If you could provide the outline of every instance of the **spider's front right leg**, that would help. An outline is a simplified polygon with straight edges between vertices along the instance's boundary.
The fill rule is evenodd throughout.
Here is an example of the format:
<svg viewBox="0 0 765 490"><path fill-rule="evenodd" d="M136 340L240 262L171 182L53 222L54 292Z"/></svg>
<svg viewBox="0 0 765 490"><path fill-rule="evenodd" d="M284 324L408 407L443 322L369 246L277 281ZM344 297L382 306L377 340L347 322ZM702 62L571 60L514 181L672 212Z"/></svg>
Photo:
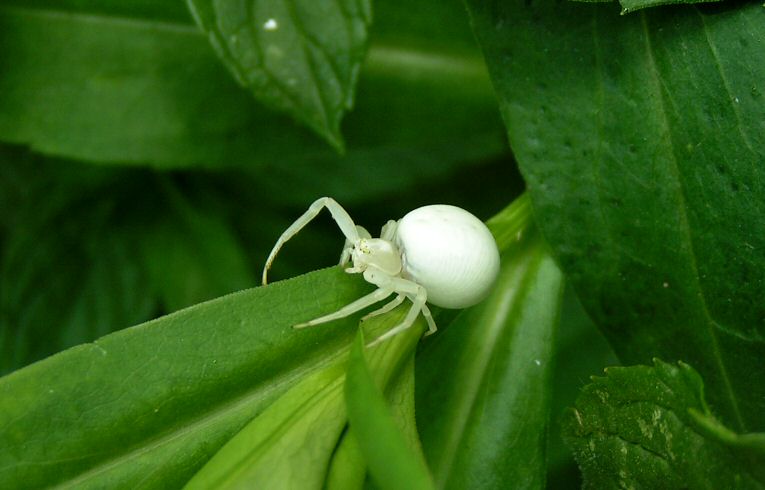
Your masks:
<svg viewBox="0 0 765 490"><path fill-rule="evenodd" d="M316 217L323 208L327 208L335 221L347 239L353 242L359 240L359 234L356 226L350 216L334 199L327 197L323 197L318 199L310 206L306 212L284 231L277 241L269 255L264 267L262 275L262 284L267 285L267 274L276 256L285 243L294 236L312 220Z"/></svg>

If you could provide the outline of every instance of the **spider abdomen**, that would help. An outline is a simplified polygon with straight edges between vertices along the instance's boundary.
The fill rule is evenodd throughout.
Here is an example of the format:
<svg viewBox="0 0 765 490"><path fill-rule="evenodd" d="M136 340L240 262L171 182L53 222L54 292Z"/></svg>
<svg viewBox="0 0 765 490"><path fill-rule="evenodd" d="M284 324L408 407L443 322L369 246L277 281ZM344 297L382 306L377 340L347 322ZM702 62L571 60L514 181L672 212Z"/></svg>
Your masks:
<svg viewBox="0 0 765 490"><path fill-rule="evenodd" d="M404 277L412 280L425 288L428 302L444 308L463 308L476 304L487 295L497 276L499 269L499 255L496 243L488 229L477 217L458 207L447 205L429 205L411 211L398 222L395 241L402 253Z"/></svg>

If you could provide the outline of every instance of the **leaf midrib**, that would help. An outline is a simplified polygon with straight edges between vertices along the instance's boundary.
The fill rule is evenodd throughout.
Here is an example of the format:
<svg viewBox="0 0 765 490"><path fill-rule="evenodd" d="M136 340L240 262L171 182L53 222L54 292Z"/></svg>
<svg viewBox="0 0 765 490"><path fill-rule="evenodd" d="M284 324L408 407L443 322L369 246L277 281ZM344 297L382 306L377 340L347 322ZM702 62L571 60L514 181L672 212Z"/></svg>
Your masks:
<svg viewBox="0 0 765 490"><path fill-rule="evenodd" d="M647 23L647 15L641 11L641 25L643 29L649 72L654 82L654 91L658 95L656 108L658 113L661 117L666 136L671 150L668 154L671 164L670 168L676 182L676 186L680 220L682 224L682 231L686 238L689 254L689 260L692 270L693 288L697 290L702 315L708 331L715 363L718 367L739 428L745 431L746 427L731 382L727 368L723 361L715 327L717 323L712 317L709 311L705 292L701 285L695 249L687 211L688 206L676 153L676 147L672 134L672 129L664 102L665 94L661 87L661 79L653 55L651 39Z"/></svg>
<svg viewBox="0 0 765 490"><path fill-rule="evenodd" d="M737 127L739 133L747 148L753 155L757 155L751 142L744 130L744 125L742 121L740 108L739 104L735 102L735 97L731 89L731 85L723 69L718 51L715 45L712 43L706 21L700 11L694 7L694 12L698 15L703 28L704 36L715 63L728 96L728 100L736 117Z"/></svg>
<svg viewBox="0 0 765 490"><path fill-rule="evenodd" d="M507 314L497 314L496 311L489 316L493 319L503 318L502 322L487 321L488 325L494 324L482 338L484 348L480 354L475 356L476 361L471 367L469 375L465 377L465 401L459 409L452 425L452 437L448 438L445 451L440 463L441 474L437 476L437 485L442 488L444 481L454 469L454 462L467 432L466 428L471 415L474 411L489 367L498 347L497 340L501 335L508 316L512 316L521 307L515 296L517 292L523 290L523 284L529 280L527 273L536 263L536 259L530 251L523 251L522 253L528 256L523 262L523 266L516 268L506 281L500 281L495 287L509 286L500 301L490 306L498 305L496 309L500 309ZM487 315L481 315L482 319Z"/></svg>

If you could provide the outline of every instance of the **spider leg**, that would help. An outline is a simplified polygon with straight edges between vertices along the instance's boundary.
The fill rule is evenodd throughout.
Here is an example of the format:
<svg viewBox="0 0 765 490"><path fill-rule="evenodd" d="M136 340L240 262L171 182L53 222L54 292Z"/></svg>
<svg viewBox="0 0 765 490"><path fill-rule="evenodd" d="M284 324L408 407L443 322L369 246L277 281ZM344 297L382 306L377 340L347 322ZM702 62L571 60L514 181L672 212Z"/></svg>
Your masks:
<svg viewBox="0 0 765 490"><path fill-rule="evenodd" d="M401 323L371 342L368 346L372 346L380 343L411 327L420 312L422 312L428 322L430 332L431 329L435 330L435 324L426 305L427 295L425 288L409 280L397 277L384 276L380 278L374 277L378 282L370 281L381 287L385 287L391 290L407 297L412 301L412 306L404 319Z"/></svg>
<svg viewBox="0 0 765 490"><path fill-rule="evenodd" d="M428 336L437 332L437 328L431 313L427 305L423 303L422 308L422 313L428 325L428 331L423 336Z"/></svg>
<svg viewBox="0 0 765 490"><path fill-rule="evenodd" d="M386 298L394 292L390 289L380 288L358 299L334 312L309 321L304 323L294 325L293 328L304 328L332 321L338 319L344 318Z"/></svg>
<svg viewBox="0 0 765 490"><path fill-rule="evenodd" d="M372 312L362 317L362 322L372 317L384 314L392 310L398 306L403 302L406 297L404 294L398 294L396 298L385 305L379 309Z"/></svg>
<svg viewBox="0 0 765 490"><path fill-rule="evenodd" d="M335 221L347 239L352 242L359 239L359 233L355 224L350 216L334 199L327 197L322 197L312 203L308 210L283 232L272 249L265 264L262 275L262 284L267 285L267 274L276 256L285 243L294 236L312 220L316 217L323 208L327 208Z"/></svg>

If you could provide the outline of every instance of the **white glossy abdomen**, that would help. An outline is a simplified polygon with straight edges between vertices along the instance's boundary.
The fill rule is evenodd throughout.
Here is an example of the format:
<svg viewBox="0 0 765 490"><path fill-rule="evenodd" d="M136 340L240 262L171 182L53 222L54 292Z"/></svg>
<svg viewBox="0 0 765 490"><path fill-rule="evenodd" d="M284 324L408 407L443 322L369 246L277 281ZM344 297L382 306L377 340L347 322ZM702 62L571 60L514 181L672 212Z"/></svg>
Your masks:
<svg viewBox="0 0 765 490"><path fill-rule="evenodd" d="M493 237L483 222L470 213L458 207L447 205L430 205L413 210L400 220L396 232L396 242L402 252L403 264L403 276L416 282L426 289L428 302L444 308L463 308L476 304L487 295L495 281L499 270L499 253Z"/></svg>

